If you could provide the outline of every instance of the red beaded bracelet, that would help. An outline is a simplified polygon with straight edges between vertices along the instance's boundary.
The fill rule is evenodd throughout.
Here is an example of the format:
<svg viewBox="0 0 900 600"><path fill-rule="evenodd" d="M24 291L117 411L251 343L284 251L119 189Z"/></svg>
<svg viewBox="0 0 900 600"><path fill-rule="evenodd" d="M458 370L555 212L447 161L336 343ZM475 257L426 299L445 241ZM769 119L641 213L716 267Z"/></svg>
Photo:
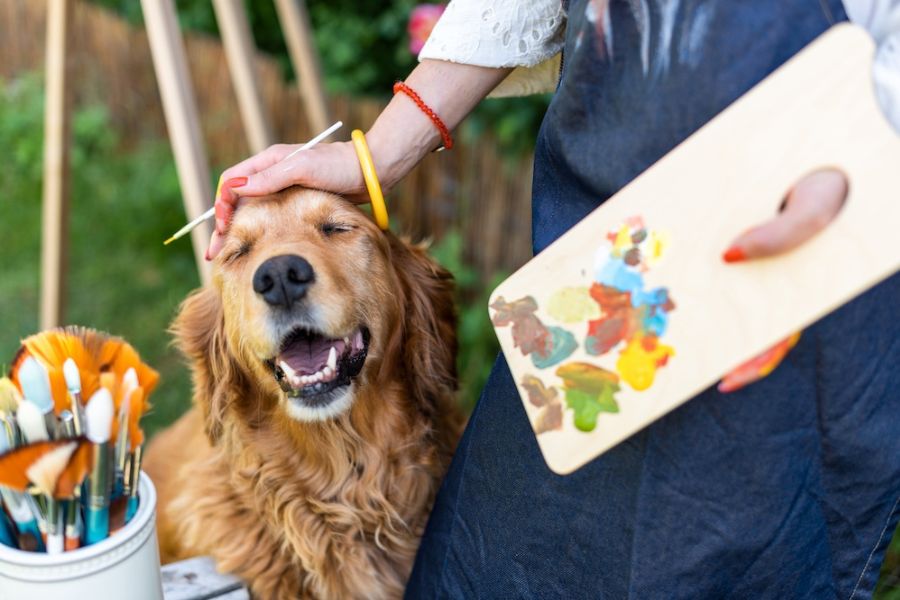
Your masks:
<svg viewBox="0 0 900 600"><path fill-rule="evenodd" d="M397 81L393 87L393 93L403 92L413 100L416 104L431 120L439 131L441 137L443 141L442 147L437 150L448 149L452 149L453 145L453 140L447 127L441 119L421 98L415 91L403 82Z"/></svg>

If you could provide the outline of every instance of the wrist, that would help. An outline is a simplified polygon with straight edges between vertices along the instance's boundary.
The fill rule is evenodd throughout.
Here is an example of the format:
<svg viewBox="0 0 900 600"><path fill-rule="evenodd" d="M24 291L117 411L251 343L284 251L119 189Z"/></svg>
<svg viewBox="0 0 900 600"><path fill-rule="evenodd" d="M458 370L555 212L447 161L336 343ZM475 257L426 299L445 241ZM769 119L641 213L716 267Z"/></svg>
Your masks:
<svg viewBox="0 0 900 600"><path fill-rule="evenodd" d="M386 190L391 189L402 179L430 152L440 145L440 136L429 119L423 115L413 113L404 105L401 111L385 111L365 134L382 187ZM394 98L388 109L401 98Z"/></svg>

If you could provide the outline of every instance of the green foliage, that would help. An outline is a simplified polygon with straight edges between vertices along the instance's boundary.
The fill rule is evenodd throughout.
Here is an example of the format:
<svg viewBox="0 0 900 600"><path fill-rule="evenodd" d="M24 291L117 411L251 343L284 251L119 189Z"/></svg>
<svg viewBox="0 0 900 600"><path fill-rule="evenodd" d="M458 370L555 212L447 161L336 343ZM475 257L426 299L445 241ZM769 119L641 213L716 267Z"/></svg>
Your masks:
<svg viewBox="0 0 900 600"><path fill-rule="evenodd" d="M162 372L162 383L152 399L155 408L148 420L148 430L167 424L189 405L189 380L177 354L169 347L165 330L178 304L198 281L189 242L164 248L161 241L184 223L179 187L170 152L164 141L141 145L134 154L119 152L117 134L109 127L105 110L101 106L76 110L72 121L70 242L67 322L91 326L123 336L135 346L147 361ZM11 82L0 81L0 147L9 149L0 165L0 177L5 183L5 193L0 205L0 236L4 241L4 267L0 285L0 365L10 360L21 338L38 330L43 112L41 78L29 75Z"/></svg>
<svg viewBox="0 0 900 600"><path fill-rule="evenodd" d="M873 595L873 600L900 600L900 527L898 527L888 548L881 568L880 577Z"/></svg>
<svg viewBox="0 0 900 600"><path fill-rule="evenodd" d="M117 133L110 128L104 108L96 106L76 110L73 116L71 159L72 166L67 323L88 325L123 337L135 346L147 362L162 372L161 385L152 397L154 408L146 423L150 432L169 423L189 406L190 390L187 373L177 353L170 346L166 330L181 300L198 284L189 238L167 247L160 243L184 223L179 184L168 145L164 141L144 142L132 152L121 152ZM0 164L0 177L7 184L0 208L0 239L5 240L5 264L0 284L0 366L10 361L22 338L38 330L43 112L42 79L31 75L11 82L0 81L0 145L8 150L8 159ZM461 303L459 324L461 396L467 410L475 403L498 349L486 308L488 291L473 268L464 260L462 237L452 232L433 248L433 254L456 275Z"/></svg>
<svg viewBox="0 0 900 600"><path fill-rule="evenodd" d="M389 97L394 82L404 78L418 63L409 50L409 41L406 29L410 12L419 2L414 0L309 0L307 3L326 88L331 93L338 94ZM505 156L514 159L532 150L536 134L549 102L549 95L532 97L496 99L483 102L466 121L460 135L470 142L476 142L489 132ZM244 2L257 47L277 59L286 77L292 80L294 76L273 1L260 2ZM214 12L210 0L178 0L176 4L180 23L184 29L218 36L218 30ZM95 3L117 12L133 24L142 26L142 15L139 3L132 0L90 0Z"/></svg>
<svg viewBox="0 0 900 600"><path fill-rule="evenodd" d="M491 284L486 287L480 280L478 274L465 260L463 249L463 239L458 231L451 231L445 235L441 241L432 247L431 255L454 275L456 281L459 312L458 325L459 353L457 363L460 380L460 403L469 412L475 404L487 379L499 349L499 345L493 330L487 308L490 292L505 278L505 274L497 274Z"/></svg>

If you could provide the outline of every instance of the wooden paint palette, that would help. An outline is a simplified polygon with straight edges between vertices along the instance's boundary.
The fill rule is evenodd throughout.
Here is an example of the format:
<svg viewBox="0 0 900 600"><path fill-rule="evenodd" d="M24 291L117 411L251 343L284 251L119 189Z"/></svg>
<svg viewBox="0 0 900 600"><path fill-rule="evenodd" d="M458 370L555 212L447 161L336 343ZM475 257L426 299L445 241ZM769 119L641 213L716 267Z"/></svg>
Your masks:
<svg viewBox="0 0 900 600"><path fill-rule="evenodd" d="M875 47L867 32L852 25L835 26L672 151L499 286L492 295L490 312L502 347L549 468L560 474L569 473L717 382L726 372L818 319L900 269L900 138L884 117L875 98L871 70ZM792 253L776 258L728 266L721 259L722 252L739 233L772 217L795 181L822 167L838 167L846 173L851 188L842 212L825 231Z"/></svg>

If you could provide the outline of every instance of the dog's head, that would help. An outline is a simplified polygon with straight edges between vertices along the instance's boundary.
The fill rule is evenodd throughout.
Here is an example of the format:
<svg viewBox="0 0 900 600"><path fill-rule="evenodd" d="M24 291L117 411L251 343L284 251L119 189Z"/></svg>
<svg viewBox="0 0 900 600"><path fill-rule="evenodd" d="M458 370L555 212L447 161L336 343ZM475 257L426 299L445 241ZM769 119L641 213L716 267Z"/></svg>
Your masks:
<svg viewBox="0 0 900 600"><path fill-rule="evenodd" d="M401 382L415 400L427 406L455 387L455 344L452 277L420 249L378 229L364 213L342 198L323 192L293 188L272 196L242 201L228 230L224 247L213 264L213 286L193 294L184 303L173 329L181 347L193 364L196 397L207 413L209 434L216 437L229 410L250 417L263 411L281 411L293 421L326 421L349 411L364 390Z"/></svg>

